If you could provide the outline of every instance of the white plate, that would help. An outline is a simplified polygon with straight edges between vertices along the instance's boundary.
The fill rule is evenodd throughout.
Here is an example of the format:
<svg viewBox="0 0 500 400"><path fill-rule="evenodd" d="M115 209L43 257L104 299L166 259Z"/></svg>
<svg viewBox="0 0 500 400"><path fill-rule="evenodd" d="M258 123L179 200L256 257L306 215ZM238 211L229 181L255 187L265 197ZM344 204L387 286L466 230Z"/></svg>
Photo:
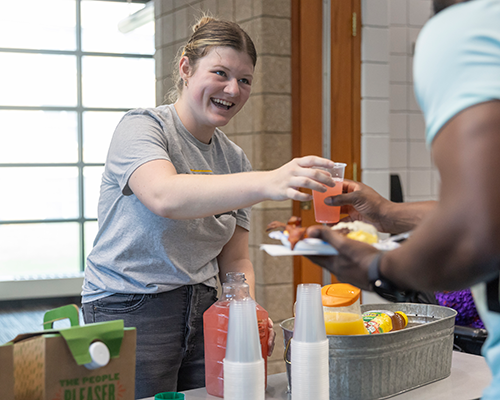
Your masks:
<svg viewBox="0 0 500 400"><path fill-rule="evenodd" d="M280 245L270 245L264 244L260 246L260 249L266 251L269 255L274 256L303 255L337 255L338 251L328 243L316 238L309 238L303 239L296 244L292 251L287 235L280 231L273 231L268 234L273 239L279 240L283 243ZM380 250L387 251L392 250L400 246L398 243L388 240L374 244L373 246Z"/></svg>
<svg viewBox="0 0 500 400"><path fill-rule="evenodd" d="M273 231L268 235L273 239L281 240L282 245L261 245L261 249L273 256L296 255L337 255L338 251L329 244L320 239L312 238L307 238L303 239L296 244L293 250L291 250L291 246L288 240L288 236L280 231Z"/></svg>

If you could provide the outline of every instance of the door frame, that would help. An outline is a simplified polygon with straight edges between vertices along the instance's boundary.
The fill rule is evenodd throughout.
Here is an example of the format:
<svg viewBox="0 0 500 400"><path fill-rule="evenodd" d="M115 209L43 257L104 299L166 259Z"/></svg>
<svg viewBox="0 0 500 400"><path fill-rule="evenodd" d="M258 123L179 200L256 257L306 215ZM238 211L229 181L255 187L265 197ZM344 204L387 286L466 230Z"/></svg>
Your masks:
<svg viewBox="0 0 500 400"><path fill-rule="evenodd" d="M332 160L347 163L345 178L357 180L361 175L361 0L330 0L331 22L331 52L330 69L331 75L330 100L331 104L330 111L330 155ZM292 35L292 153L295 158L311 154L322 156L323 152L322 145L322 95L323 73L322 67L323 5L324 0L292 0L291 21ZM322 269L303 257L294 257L294 286L303 283L327 284ZM294 202L292 215L301 216L304 227L315 224L313 211L309 205ZM332 276L332 282L337 280Z"/></svg>

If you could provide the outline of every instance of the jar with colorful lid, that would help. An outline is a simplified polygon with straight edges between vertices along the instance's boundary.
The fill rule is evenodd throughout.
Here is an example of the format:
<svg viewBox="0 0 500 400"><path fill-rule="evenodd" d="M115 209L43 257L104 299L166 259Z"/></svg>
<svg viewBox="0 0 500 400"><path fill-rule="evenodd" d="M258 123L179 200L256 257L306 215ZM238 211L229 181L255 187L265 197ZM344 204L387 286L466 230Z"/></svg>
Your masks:
<svg viewBox="0 0 500 400"><path fill-rule="evenodd" d="M324 314L325 326L327 335L356 335L368 333L363 322L360 305L360 298L361 290L351 285L343 283L336 283L327 285L322 288L322 301Z"/></svg>

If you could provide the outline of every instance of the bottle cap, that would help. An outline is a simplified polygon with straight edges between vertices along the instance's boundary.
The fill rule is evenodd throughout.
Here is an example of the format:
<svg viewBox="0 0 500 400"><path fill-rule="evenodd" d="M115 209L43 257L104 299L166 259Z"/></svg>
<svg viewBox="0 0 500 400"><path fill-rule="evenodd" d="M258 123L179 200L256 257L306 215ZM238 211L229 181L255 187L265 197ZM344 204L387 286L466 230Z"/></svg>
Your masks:
<svg viewBox="0 0 500 400"><path fill-rule="evenodd" d="M403 312L401 311L397 311L394 313L401 315L403 318L405 322L405 328L408 324L408 319L407 315Z"/></svg>
<svg viewBox="0 0 500 400"><path fill-rule="evenodd" d="M343 283L336 283L324 286L323 286L321 290L322 298L322 302L323 306L332 307L339 307L348 306L354 304L360 297L361 290L358 288L349 284Z"/></svg>
<svg viewBox="0 0 500 400"><path fill-rule="evenodd" d="M92 361L92 362L85 364L85 368L93 370L105 366L109 363L110 357L110 353L108 348L103 342L97 341L92 343L89 347L89 351Z"/></svg>

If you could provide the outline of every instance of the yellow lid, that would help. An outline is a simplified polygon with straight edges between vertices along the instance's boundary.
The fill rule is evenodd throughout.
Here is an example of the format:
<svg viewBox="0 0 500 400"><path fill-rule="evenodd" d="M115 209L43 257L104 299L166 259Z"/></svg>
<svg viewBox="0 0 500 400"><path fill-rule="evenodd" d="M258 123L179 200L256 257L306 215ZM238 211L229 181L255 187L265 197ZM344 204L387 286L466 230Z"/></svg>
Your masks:
<svg viewBox="0 0 500 400"><path fill-rule="evenodd" d="M406 314L404 312L400 311L398 311L394 312L402 316L405 321L405 328L408 324L408 318Z"/></svg>
<svg viewBox="0 0 500 400"><path fill-rule="evenodd" d="M356 287L349 284L343 283L336 283L322 287L322 302L323 306L332 307L337 307L348 306L353 304L359 299L361 291L360 289Z"/></svg>

